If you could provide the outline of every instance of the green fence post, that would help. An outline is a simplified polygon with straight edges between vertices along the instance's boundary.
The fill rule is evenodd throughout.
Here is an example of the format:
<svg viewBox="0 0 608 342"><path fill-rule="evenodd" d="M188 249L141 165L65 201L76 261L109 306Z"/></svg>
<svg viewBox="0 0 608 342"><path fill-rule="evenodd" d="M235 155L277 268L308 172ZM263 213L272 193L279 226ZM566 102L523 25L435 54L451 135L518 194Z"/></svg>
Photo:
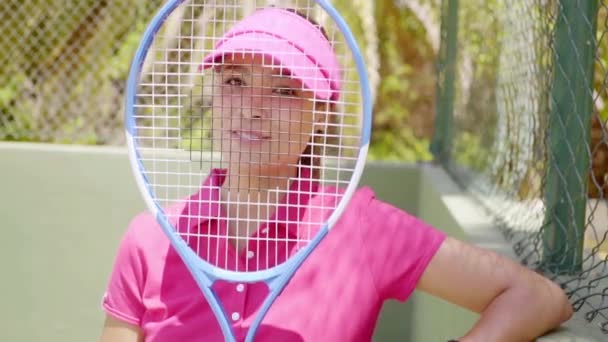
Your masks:
<svg viewBox="0 0 608 342"><path fill-rule="evenodd" d="M549 120L548 145L548 162L544 193L546 206L545 222L543 236L543 268L556 273L572 273L580 271L582 265L587 189L587 177L590 165L590 158L588 148L592 107L592 92L594 59L596 50L595 37L598 6L596 1L559 0L558 14L554 34L554 54L553 81L550 100L552 106Z"/></svg>
<svg viewBox="0 0 608 342"><path fill-rule="evenodd" d="M453 125L454 89L454 84L456 72L457 58L458 32L458 16L459 0L443 0L441 4L441 41L437 59L437 84L435 130L430 149L436 159L445 164L449 161L452 143Z"/></svg>

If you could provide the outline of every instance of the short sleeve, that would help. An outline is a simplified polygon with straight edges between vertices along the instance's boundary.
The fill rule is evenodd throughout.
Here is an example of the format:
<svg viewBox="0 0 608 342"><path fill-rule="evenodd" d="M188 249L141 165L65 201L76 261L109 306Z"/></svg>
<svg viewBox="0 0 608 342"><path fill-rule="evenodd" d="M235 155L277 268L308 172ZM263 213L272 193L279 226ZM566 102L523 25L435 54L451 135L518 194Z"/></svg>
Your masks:
<svg viewBox="0 0 608 342"><path fill-rule="evenodd" d="M106 313L118 319L134 325L140 325L144 309L142 293L146 270L141 249L138 245L138 240L136 237L136 226L139 220L135 219L131 224L121 240L118 249L110 276L109 283L102 301L102 306Z"/></svg>
<svg viewBox="0 0 608 342"><path fill-rule="evenodd" d="M363 249L380 296L384 299L396 299L404 302L411 295L424 271L445 238L445 234L404 211L376 199L372 198L368 206L361 213L361 229Z"/></svg>

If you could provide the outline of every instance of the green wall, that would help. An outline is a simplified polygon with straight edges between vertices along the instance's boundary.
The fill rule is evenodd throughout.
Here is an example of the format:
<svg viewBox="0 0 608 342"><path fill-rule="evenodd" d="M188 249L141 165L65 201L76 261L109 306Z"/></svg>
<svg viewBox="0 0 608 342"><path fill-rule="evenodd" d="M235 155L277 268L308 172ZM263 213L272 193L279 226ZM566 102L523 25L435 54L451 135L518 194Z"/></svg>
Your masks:
<svg viewBox="0 0 608 342"><path fill-rule="evenodd" d="M58 151L51 147L32 149L25 145L0 145L0 213L3 235L0 251L0 267L4 272L0 284L4 307L0 312L0 341L95 341L103 318L100 309L101 295L108 276L119 237L132 215L144 207L132 179L126 154L96 149L80 149L68 148Z"/></svg>
<svg viewBox="0 0 608 342"><path fill-rule="evenodd" d="M119 239L132 216L145 208L134 181L125 149L0 143L0 214L3 237L0 243L0 267L4 270L0 284L2 307L0 311L0 341L28 341L68 342L94 341L98 339L103 317L100 304ZM423 165L412 165L369 163L363 175L362 183L373 187L380 198L406 210L453 236L464 238L473 236L461 229L462 219L454 218L454 212L467 213L450 207L449 194L457 190L440 185L448 179L435 168ZM377 327L374 341L442 341L459 336L472 326L476 315L424 294L416 292L407 303L387 302Z"/></svg>

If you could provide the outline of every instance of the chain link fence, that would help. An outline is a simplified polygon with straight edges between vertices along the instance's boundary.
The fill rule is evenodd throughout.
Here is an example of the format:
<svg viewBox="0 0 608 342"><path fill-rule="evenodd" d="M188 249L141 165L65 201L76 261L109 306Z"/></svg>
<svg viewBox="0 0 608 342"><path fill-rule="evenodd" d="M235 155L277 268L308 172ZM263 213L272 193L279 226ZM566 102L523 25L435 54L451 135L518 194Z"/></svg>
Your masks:
<svg viewBox="0 0 608 342"><path fill-rule="evenodd" d="M25 141L82 144L119 145L124 144L123 115L124 88L131 60L144 30L156 12L165 1L159 0L44 0L4 0L0 6L0 141ZM370 77L374 93L379 84L378 65L379 61L376 30L374 18L361 13L370 12L370 3L366 1L350 1L340 0L333 3L344 12L360 41L370 68ZM298 0L250 0L251 6L273 5L298 7Z"/></svg>
<svg viewBox="0 0 608 342"><path fill-rule="evenodd" d="M86 144L121 144L123 140L122 117L123 90L130 60L143 30L161 1L104 0L76 1L52 0L48 1L28 0L23 1L9 0L1 5L0 22L0 140L52 142Z"/></svg>
<svg viewBox="0 0 608 342"><path fill-rule="evenodd" d="M556 0L474 0L462 2L444 0L442 7L442 42L440 51L438 100L439 116L433 150L455 179L471 192L495 219L523 263L553 279L566 290L578 314L608 333L608 205L606 201L608 172L607 89L608 69L608 1Z"/></svg>

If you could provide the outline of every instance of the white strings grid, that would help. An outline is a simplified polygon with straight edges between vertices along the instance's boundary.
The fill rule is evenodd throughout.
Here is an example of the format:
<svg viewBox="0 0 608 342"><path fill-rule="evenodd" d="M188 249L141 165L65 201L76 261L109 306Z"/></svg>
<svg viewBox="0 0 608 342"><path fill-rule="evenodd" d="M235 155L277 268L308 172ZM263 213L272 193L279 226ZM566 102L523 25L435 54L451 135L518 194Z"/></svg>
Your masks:
<svg viewBox="0 0 608 342"><path fill-rule="evenodd" d="M346 45L343 34L324 10L314 1L196 0L185 2L166 19L148 52L143 65L136 97L136 140L147 179L154 196L179 234L200 257L220 268L241 271L258 271L279 265L312 240L339 201L342 191L349 184L359 151L361 124L360 85L350 49ZM203 60L231 27L248 15L270 5L291 9L315 21L323 27L341 66L340 95L336 100L320 100L284 66L257 53L245 52L224 55L209 68L202 68ZM260 40L253 44L265 44Z"/></svg>

